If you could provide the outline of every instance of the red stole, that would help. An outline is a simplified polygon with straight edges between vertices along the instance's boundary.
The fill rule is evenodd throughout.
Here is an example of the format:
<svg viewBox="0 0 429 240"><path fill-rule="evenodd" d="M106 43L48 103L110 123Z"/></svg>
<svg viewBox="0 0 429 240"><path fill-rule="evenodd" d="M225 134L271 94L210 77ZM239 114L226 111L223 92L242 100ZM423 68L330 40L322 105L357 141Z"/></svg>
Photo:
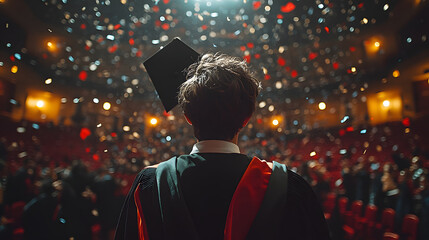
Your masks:
<svg viewBox="0 0 429 240"><path fill-rule="evenodd" d="M269 181L273 169L266 162L254 157L242 177L235 191L230 204L227 216L224 232L224 240L244 240L246 237L262 203ZM139 240L147 240L149 239L146 225L141 205L140 196L140 183L134 193L134 197L137 210L139 236Z"/></svg>

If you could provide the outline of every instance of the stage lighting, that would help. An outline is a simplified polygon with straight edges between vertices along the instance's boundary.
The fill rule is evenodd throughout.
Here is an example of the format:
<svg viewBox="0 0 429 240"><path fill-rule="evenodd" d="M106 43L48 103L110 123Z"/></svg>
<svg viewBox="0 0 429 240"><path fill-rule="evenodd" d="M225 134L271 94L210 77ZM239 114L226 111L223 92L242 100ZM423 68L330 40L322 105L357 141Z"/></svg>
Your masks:
<svg viewBox="0 0 429 240"><path fill-rule="evenodd" d="M36 102L36 106L39 108L43 108L45 106L45 102L43 100L39 100Z"/></svg>
<svg viewBox="0 0 429 240"><path fill-rule="evenodd" d="M396 78L400 76L400 74L399 70L395 70L394 72L393 70L392 76Z"/></svg>
<svg viewBox="0 0 429 240"><path fill-rule="evenodd" d="M111 104L109 102L105 102L103 105L103 109L107 111L108 110L110 110L111 106Z"/></svg>
<svg viewBox="0 0 429 240"><path fill-rule="evenodd" d="M155 118L151 118L150 120L150 124L154 126L158 123L158 120Z"/></svg>
<svg viewBox="0 0 429 240"><path fill-rule="evenodd" d="M15 64L13 67L12 65L11 72L13 73L17 73L18 69L18 68Z"/></svg>
<svg viewBox="0 0 429 240"><path fill-rule="evenodd" d="M390 101L388 100L384 100L382 104L383 104L384 107L389 107L390 105Z"/></svg>
<svg viewBox="0 0 429 240"><path fill-rule="evenodd" d="M325 110L326 108L326 104L324 102L320 102L318 106L320 110Z"/></svg>
<svg viewBox="0 0 429 240"><path fill-rule="evenodd" d="M273 125L276 126L280 123L279 122L277 119L274 119L272 122Z"/></svg>

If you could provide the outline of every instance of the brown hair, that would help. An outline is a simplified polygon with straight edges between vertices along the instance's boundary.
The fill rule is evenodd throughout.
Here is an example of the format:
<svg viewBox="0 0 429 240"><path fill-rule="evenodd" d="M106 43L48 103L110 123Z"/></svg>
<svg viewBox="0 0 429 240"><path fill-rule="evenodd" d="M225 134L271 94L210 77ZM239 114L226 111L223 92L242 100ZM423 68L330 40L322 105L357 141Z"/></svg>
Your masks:
<svg viewBox="0 0 429 240"><path fill-rule="evenodd" d="M193 64L188 68L187 77L187 81L181 85L178 98L184 113L192 123L195 137L199 140L231 140L235 135L243 126L244 122L251 117L255 109L256 98L259 93L260 87L260 83L254 76L245 62L239 59L223 54L204 54L199 61Z"/></svg>

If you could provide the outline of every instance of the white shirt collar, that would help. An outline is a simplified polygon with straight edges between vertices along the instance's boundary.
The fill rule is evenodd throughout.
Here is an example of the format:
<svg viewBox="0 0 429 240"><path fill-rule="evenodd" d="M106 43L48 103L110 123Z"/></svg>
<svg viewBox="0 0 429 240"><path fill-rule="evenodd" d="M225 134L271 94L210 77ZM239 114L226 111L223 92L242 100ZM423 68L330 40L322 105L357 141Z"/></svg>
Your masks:
<svg viewBox="0 0 429 240"><path fill-rule="evenodd" d="M193 148L190 154L199 153L240 153L240 151L239 147L235 144L231 142L219 140L204 140L206 141L201 141L194 144Z"/></svg>

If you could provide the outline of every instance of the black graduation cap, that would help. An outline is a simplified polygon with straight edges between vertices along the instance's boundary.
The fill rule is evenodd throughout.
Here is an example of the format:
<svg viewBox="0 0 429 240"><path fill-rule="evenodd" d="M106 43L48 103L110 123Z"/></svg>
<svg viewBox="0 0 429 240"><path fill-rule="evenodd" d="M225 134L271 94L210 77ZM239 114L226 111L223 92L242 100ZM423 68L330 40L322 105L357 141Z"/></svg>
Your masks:
<svg viewBox="0 0 429 240"><path fill-rule="evenodd" d="M178 104L177 94L178 95L180 85L186 81L186 74L184 71L193 63L197 62L200 53L198 53L183 42L178 38L174 38L171 42L157 52L143 63L167 113Z"/></svg>

